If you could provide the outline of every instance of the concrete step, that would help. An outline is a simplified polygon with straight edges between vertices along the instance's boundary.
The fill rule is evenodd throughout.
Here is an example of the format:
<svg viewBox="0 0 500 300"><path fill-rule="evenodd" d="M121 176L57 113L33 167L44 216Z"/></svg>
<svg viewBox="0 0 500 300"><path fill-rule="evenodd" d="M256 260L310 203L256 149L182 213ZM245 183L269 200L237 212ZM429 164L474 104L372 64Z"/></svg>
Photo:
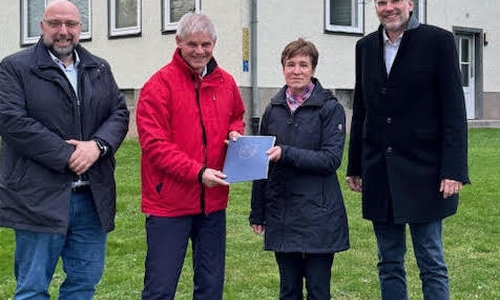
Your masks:
<svg viewBox="0 0 500 300"><path fill-rule="evenodd" d="M468 128L500 128L500 120L468 120Z"/></svg>

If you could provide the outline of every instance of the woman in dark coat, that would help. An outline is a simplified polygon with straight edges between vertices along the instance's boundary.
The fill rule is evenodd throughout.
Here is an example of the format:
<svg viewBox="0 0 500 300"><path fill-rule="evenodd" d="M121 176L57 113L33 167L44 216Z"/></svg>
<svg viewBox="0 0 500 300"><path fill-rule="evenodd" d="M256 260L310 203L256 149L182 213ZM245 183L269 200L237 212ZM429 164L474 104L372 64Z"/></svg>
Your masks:
<svg viewBox="0 0 500 300"><path fill-rule="evenodd" d="M343 108L334 97L330 91L323 89L318 80L313 77L319 56L313 43L299 39L288 44L283 51L281 61L286 84L271 100L265 111L260 131L261 135L276 135L276 145L268 151L270 162L268 179L253 182L252 209L250 216L250 223L254 232L258 234L265 232L265 250L274 251L280 274L280 299L302 299L303 279L305 279L308 299L330 299L330 282L334 253L349 249L347 217L336 172L341 163L345 138L345 116Z"/></svg>

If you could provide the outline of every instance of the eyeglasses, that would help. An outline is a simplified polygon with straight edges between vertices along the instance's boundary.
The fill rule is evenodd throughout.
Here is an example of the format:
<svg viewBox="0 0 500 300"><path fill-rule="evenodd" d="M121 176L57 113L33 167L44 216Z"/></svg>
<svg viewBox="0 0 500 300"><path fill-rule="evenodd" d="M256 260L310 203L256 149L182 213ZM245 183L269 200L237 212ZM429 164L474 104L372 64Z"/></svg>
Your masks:
<svg viewBox="0 0 500 300"><path fill-rule="evenodd" d="M58 20L50 20L44 19L43 21L49 25L49 27L54 28L52 29L61 28L63 24L64 24L66 28L71 29L73 29L82 24L81 22L75 21L63 21L65 22Z"/></svg>
<svg viewBox="0 0 500 300"><path fill-rule="evenodd" d="M375 3L376 6L379 7L383 7L387 6L388 3L391 3L393 5L398 5L404 2L406 0L376 0Z"/></svg>

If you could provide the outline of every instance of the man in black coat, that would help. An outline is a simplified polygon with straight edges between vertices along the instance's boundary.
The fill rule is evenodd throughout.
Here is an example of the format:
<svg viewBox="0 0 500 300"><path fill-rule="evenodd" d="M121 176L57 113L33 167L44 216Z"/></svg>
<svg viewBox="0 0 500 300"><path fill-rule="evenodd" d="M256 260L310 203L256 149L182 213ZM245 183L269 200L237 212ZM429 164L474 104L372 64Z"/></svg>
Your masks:
<svg viewBox="0 0 500 300"><path fill-rule="evenodd" d="M0 177L0 226L14 228L16 245L14 266L17 283L14 299L49 299L48 287L60 257L66 277L59 290L59 299L91 299L103 272L107 232L114 229L116 190L114 176L115 159L114 154L125 137L128 129L129 113L123 96L115 82L109 66L106 61L91 54L78 43L82 25L80 15L75 5L69 1L52 1L47 5L41 23L42 36L38 44L6 57L0 64L0 134L2 138Z"/></svg>
<svg viewBox="0 0 500 300"><path fill-rule="evenodd" d="M424 299L449 299L448 274L443 252L442 231L442 219L457 212L458 194L464 184L469 183L467 172L467 128L465 106L457 54L453 34L435 26L420 24L412 14L413 0L377 0L374 5L381 24L377 31L361 39L356 46L356 77L347 174L347 182L352 191L362 192L363 217L372 221L377 241L379 260L378 265L382 299L407 299L404 257L406 251L405 238L405 227L409 225L423 287Z"/></svg>

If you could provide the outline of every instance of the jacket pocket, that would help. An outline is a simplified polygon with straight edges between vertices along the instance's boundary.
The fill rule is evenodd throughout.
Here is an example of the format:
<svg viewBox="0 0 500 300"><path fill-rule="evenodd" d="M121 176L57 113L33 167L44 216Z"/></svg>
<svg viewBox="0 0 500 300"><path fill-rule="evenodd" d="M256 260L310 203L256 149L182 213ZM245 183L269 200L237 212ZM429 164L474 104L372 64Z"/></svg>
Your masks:
<svg viewBox="0 0 500 300"><path fill-rule="evenodd" d="M17 161L9 175L5 176L5 182L8 187L15 189L20 184L21 180L25 177L27 166L26 159L21 157Z"/></svg>
<svg viewBox="0 0 500 300"><path fill-rule="evenodd" d="M157 192L159 194L160 194L162 189L163 183L161 182L159 183L155 186L156 193Z"/></svg>
<svg viewBox="0 0 500 300"><path fill-rule="evenodd" d="M70 182L66 174L55 172L29 159L21 158L14 168L12 174L6 182L7 186L13 190L20 191L38 189L49 189L54 188L57 190L63 187Z"/></svg>

